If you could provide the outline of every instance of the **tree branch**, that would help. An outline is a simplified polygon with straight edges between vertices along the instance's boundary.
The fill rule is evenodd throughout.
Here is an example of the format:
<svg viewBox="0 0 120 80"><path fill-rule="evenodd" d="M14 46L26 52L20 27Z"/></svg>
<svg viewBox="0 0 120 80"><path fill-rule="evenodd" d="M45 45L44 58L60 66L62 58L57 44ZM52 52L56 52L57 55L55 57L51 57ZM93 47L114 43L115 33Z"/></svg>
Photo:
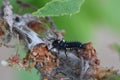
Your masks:
<svg viewBox="0 0 120 80"><path fill-rule="evenodd" d="M57 39L62 39L63 37L62 33L56 28L56 26L52 20L48 17L46 17L46 18L51 25L53 27L50 29L52 33L53 34L49 33L45 37L45 39L42 38L36 33L31 29L29 28L28 23L30 23L32 21L38 21L38 18L35 17L30 14L25 14L21 16L17 14L13 13L11 4L10 4L8 0L3 0L3 13L4 13L3 17L8 25L9 27L8 31L14 36L16 37L17 33L19 35L21 42L22 40L24 44L30 52L27 53L25 58L20 61L14 63L17 63L21 66L26 68L26 66L30 68L33 67L35 67L42 75L42 80L46 80L44 79L51 80L89 80L92 78L96 78L94 75L97 70L98 70L99 66L99 60L97 57L97 56L96 52L91 43L86 43L86 49L80 49L77 51L73 50L71 51L67 51L67 53L68 57L66 59L65 51L61 50L60 51L58 56L58 50L49 50L49 48L53 47L52 44L52 40L51 42L48 38L48 36L51 40L52 38ZM27 65L31 63L31 58L32 59L32 63L31 65ZM14 59L13 58L9 60L9 61ZM57 54L57 58L56 56ZM99 75L98 73L97 75Z"/></svg>

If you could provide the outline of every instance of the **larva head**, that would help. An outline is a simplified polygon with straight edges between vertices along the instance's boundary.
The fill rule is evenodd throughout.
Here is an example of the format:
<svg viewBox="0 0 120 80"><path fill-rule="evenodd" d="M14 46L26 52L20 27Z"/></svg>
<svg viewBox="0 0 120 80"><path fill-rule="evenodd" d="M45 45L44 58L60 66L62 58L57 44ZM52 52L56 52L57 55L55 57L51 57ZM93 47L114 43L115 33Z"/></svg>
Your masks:
<svg viewBox="0 0 120 80"><path fill-rule="evenodd" d="M55 47L58 47L60 43L60 40L54 40L52 44L54 48Z"/></svg>

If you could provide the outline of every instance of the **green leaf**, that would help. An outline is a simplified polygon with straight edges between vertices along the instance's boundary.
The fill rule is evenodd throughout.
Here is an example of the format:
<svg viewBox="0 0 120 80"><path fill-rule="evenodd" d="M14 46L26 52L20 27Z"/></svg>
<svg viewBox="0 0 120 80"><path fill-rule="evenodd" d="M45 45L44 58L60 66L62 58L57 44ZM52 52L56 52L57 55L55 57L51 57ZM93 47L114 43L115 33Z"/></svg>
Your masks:
<svg viewBox="0 0 120 80"><path fill-rule="evenodd" d="M39 17L52 16L56 16L67 15L71 15L79 12L80 10L80 6L83 4L84 0L53 0L49 2L45 5L45 6L39 9L37 9L39 10L35 12L32 14Z"/></svg>

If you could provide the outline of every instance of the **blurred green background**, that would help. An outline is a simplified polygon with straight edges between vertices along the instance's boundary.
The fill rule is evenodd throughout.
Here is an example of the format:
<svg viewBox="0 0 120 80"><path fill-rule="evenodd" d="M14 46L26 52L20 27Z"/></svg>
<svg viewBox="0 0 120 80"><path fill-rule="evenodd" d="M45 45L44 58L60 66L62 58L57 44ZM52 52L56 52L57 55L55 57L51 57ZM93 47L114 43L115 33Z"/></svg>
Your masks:
<svg viewBox="0 0 120 80"><path fill-rule="evenodd" d="M65 39L69 41L73 41L90 42L88 41L95 43L94 45L99 49L97 46L97 43L99 43L99 41L96 41L96 35L99 39L99 35L97 36L97 32L100 33L99 29L100 30L104 30L106 31L103 32L107 32L106 29L107 30L113 33L109 34L116 35L112 37L115 38L119 41L120 37L119 35L120 33L119 28L120 30L120 0L85 0L85 1L80 10L80 12L74 15L68 16L64 16L52 17L54 20L58 28L58 29L62 30L63 28L66 32L65 37ZM35 70L33 70L30 72L21 71L19 72L23 74L20 74L22 79L19 80L33 80L34 77L34 80L38 80L39 76L37 75ZM22 1L30 4L37 7L38 8L44 6L46 2L50 1L51 0L20 0ZM13 5L14 11L14 12L22 14L27 13L31 13L35 10L27 9L22 9L22 11L20 11L18 10L20 6L13 0L10 0ZM108 41L110 41L111 38L107 40L108 39L104 38L106 39L106 43ZM102 37L101 35L100 38L102 38L107 37L107 36ZM0 0L0 5L2 1ZM102 31L101 33L103 33ZM117 39L116 37L117 35ZM31 73L32 71L32 75ZM26 75L28 76L25 76Z"/></svg>
<svg viewBox="0 0 120 80"><path fill-rule="evenodd" d="M117 31L119 34L120 16L120 8L119 10L120 5L118 4L120 4L120 0L85 0L85 1L81 8L79 13L69 16L63 16L53 17L54 20L59 29L64 29L66 32L65 38L66 40L70 40L87 41L91 41L92 39L91 35L92 36L94 31L93 30L97 27L99 27L95 25L103 24L107 24L109 27L109 29L111 29L115 32ZM16 0L10 0L13 6L13 11L20 14L29 13L35 12L34 11L34 10L27 8L22 8L22 6L20 10L20 7L17 3L16 5ZM35 0L37 1L31 0L19 0L22 1L38 8L42 7L48 2L52 0ZM2 0L0 1L0 5L2 4Z"/></svg>

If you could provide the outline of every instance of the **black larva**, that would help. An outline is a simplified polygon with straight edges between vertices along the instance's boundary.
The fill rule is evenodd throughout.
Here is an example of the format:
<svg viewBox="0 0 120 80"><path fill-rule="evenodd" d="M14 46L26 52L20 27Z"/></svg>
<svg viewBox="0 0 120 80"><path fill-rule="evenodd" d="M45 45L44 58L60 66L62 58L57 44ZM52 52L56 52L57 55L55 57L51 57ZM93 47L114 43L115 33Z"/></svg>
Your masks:
<svg viewBox="0 0 120 80"><path fill-rule="evenodd" d="M81 49L85 49L87 47L85 45L79 42L69 42L62 40L54 40L52 44L53 48L57 48L58 49L58 53L59 55L59 50L65 50L65 53L67 57L67 55L66 53L67 49L70 49L76 50Z"/></svg>

